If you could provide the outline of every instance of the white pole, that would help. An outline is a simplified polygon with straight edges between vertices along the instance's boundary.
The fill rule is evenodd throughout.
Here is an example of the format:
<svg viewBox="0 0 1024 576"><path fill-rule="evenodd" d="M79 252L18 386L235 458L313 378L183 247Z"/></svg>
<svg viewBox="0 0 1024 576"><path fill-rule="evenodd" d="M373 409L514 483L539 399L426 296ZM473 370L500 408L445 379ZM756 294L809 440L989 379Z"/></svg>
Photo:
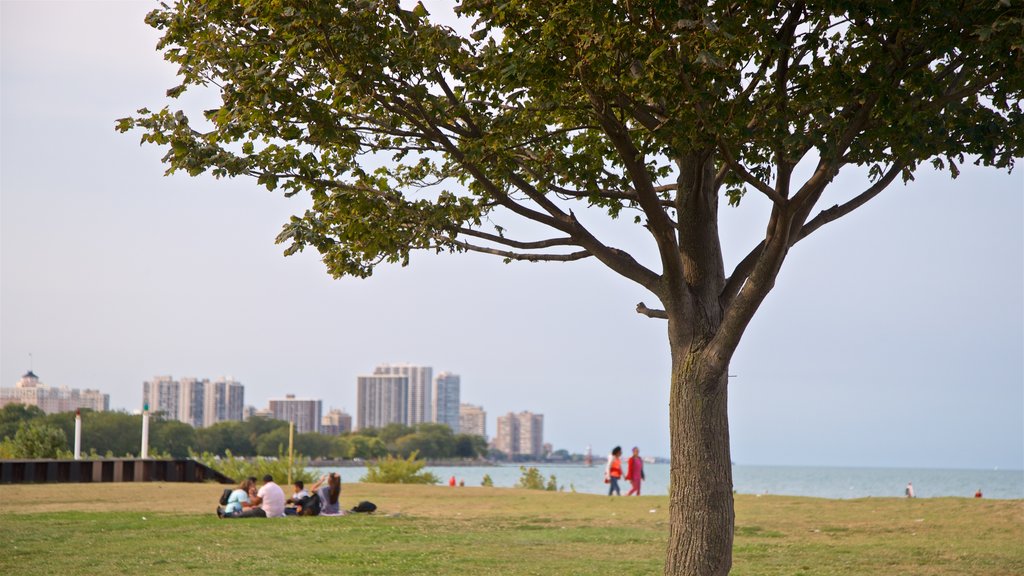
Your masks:
<svg viewBox="0 0 1024 576"><path fill-rule="evenodd" d="M142 430L141 453L141 458L144 459L148 458L149 428L149 419L148 404L144 405L144 410L142 420Z"/></svg>
<svg viewBox="0 0 1024 576"><path fill-rule="evenodd" d="M76 410L75 425L74 454L74 460L81 460L81 441L82 421L80 413L80 410Z"/></svg>
<svg viewBox="0 0 1024 576"><path fill-rule="evenodd" d="M288 485L292 484L293 456L294 425L294 421L289 421L289 452L288 475Z"/></svg>

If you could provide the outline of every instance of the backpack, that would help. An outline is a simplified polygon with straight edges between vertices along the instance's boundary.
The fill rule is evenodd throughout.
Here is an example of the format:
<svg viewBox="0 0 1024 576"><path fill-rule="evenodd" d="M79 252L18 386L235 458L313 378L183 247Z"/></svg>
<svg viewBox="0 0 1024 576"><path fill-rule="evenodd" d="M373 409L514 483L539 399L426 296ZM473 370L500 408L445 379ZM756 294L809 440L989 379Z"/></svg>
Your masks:
<svg viewBox="0 0 1024 576"><path fill-rule="evenodd" d="M377 506L371 502L367 501L361 501L351 509L352 512L361 513L370 513L374 512L377 508Z"/></svg>
<svg viewBox="0 0 1024 576"><path fill-rule="evenodd" d="M321 502L319 496L316 494L311 494L296 501L297 506L301 509L300 515L305 516L315 516L320 514L321 510Z"/></svg>
<svg viewBox="0 0 1024 576"><path fill-rule="evenodd" d="M228 504L229 498L234 489L228 488L223 490L222 494L219 500L219 505L225 506Z"/></svg>

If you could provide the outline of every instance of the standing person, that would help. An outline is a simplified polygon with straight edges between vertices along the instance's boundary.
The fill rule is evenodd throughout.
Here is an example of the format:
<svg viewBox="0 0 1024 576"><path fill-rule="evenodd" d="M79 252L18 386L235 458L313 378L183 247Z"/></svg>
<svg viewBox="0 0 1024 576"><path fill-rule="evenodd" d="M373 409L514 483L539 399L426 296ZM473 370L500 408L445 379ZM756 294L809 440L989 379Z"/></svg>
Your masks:
<svg viewBox="0 0 1024 576"><path fill-rule="evenodd" d="M632 447L632 455L627 462L627 471L625 477L631 484L631 488L627 495L635 495L639 496L641 491L641 484L645 477L643 469L643 460L639 455L639 451L638 447Z"/></svg>
<svg viewBox="0 0 1024 576"><path fill-rule="evenodd" d="M606 467L605 482L609 484L609 490L608 495L610 496L614 493L621 496L621 494L618 482L622 475L622 468L621 457L622 451L620 446L616 446L612 451L608 459L608 463Z"/></svg>
<svg viewBox="0 0 1024 576"><path fill-rule="evenodd" d="M908 483L905 489L905 494L907 498L915 498L915 494L913 486L911 482L908 482Z"/></svg>
<svg viewBox="0 0 1024 576"><path fill-rule="evenodd" d="M329 475L322 476L310 489L320 498L320 515L340 515L339 497L341 490L341 482L340 475L332 471Z"/></svg>
<svg viewBox="0 0 1024 576"><path fill-rule="evenodd" d="M251 507L234 518L250 518L254 517L267 518L285 517L285 497L283 489L273 481L273 476L268 474L262 478L264 483L256 493L250 496Z"/></svg>

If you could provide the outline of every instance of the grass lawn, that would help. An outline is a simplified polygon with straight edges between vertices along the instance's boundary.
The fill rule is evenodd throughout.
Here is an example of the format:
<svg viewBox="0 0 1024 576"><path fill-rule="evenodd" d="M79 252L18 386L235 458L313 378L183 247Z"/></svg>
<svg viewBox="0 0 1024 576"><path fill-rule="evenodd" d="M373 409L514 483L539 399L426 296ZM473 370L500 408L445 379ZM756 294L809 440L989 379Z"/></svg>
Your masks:
<svg viewBox="0 0 1024 576"><path fill-rule="evenodd" d="M668 532L667 497L611 498L602 496L495 488L345 484L341 503L349 508L358 500L371 500L380 507L377 514L271 520L220 520L213 514L222 486L213 484L128 483L117 484L0 485L0 575L176 575L194 571L205 575L276 574L311 575L339 574L378 575L442 574L501 575L660 574ZM733 575L1024 575L1024 501L957 499L884 499L836 500L738 495Z"/></svg>

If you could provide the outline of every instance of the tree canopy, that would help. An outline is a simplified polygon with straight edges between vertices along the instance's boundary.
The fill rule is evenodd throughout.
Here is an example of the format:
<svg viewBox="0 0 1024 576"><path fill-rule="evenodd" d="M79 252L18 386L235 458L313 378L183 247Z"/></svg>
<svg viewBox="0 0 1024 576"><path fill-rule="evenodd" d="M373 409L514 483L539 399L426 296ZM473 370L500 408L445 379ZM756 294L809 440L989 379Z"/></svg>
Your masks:
<svg viewBox="0 0 1024 576"><path fill-rule="evenodd" d="M278 239L290 252L316 247L332 275L368 276L379 261L407 263L411 250L473 250L524 260L572 260L592 256L659 294L661 277L680 263L662 262L667 269L653 272L592 234L575 211L596 206L615 218L626 210L661 242L671 241L680 220L679 157L715 153L713 181L735 205L750 190L802 214L790 232L794 242L873 196L900 174L907 178L925 160L954 172L965 160L1008 168L1021 153L1021 10L1018 2L982 2L964 10L961 2L863 4L859 2L719 3L551 1L498 2L471 0L459 4L458 13L477 22L469 39L433 22L421 4L408 11L394 3L357 0L329 3L218 0L178 3L152 12L146 21L165 33L158 47L180 68L181 84L167 91L173 98L196 86L216 87L222 102L197 121L170 107L121 120L119 129L144 128L143 140L168 146L168 171L252 176L269 189L311 193L313 207L287 224ZM842 206L813 214L824 187L846 165L870 166L874 184ZM554 235L534 240L501 217L504 211L547 226ZM804 159L817 165L804 183L791 182L795 166ZM746 263L733 275L734 285L750 274Z"/></svg>

